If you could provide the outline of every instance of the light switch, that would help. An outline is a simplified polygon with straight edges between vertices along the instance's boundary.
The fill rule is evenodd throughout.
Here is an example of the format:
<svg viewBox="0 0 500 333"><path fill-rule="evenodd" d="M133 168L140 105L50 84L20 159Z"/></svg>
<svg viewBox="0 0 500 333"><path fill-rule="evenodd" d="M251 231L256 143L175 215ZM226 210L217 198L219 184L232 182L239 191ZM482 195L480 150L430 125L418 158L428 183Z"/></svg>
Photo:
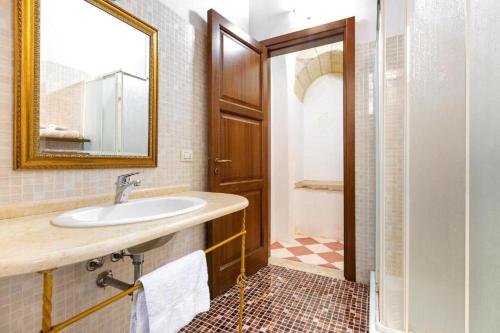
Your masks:
<svg viewBox="0 0 500 333"><path fill-rule="evenodd" d="M193 151L190 149L183 149L181 152L181 161L190 162L194 161L193 160Z"/></svg>

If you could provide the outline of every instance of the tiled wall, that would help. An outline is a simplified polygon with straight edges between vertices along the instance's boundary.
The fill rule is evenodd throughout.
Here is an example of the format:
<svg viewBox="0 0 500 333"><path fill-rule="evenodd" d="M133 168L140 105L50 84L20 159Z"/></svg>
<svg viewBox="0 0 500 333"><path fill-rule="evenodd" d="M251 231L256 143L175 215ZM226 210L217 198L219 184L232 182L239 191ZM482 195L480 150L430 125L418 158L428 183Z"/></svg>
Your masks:
<svg viewBox="0 0 500 333"><path fill-rule="evenodd" d="M192 26L180 18L157 0L145 2L139 1L123 0L118 3L137 16L159 29L160 46L159 101L159 131L158 168L140 170L144 187L153 187L184 183L190 183L194 189L201 189L205 187L207 153L206 130L207 111L206 102L206 37L196 32ZM22 202L113 192L116 176L127 171L122 169L74 171L12 171L12 20L12 1L0 0L0 33L2 37L0 48L1 65L0 78L1 97L0 140L0 206ZM192 148L194 152L194 163L179 162L179 156L181 148Z"/></svg>
<svg viewBox="0 0 500 333"><path fill-rule="evenodd" d="M375 52L375 42L356 44L355 56L356 66L356 83L355 140L356 144L355 148L356 204L356 264L357 280L368 284L370 271L375 270L375 121L373 100L374 92L373 80Z"/></svg>
<svg viewBox="0 0 500 333"><path fill-rule="evenodd" d="M160 46L159 105L159 168L142 170L143 187L154 187L188 183L196 190L206 190L207 135L206 130L207 113L206 37L198 32L188 23L179 17L157 0L147 1L121 0L118 4L135 15L159 29ZM12 0L0 0L0 207L17 203L114 192L115 176L130 170L40 171L12 171ZM40 329L41 307L41 275L35 273L0 279L0 333L36 332ZM95 279L98 272L88 273L83 263L60 268L55 273L54 318L57 322L117 292L109 288L103 290L95 287ZM147 253L145 259L145 272L150 271L172 259L181 256L204 246L204 227L196 227L177 234L169 244ZM125 299L105 310L93 315L67 330L67 332L128 332L128 322L131 300ZM127 258L124 263L107 263L105 269L112 269L117 277L130 281L133 274L130 262ZM192 148L194 152L194 163L187 163L178 161L181 148Z"/></svg>
<svg viewBox="0 0 500 333"><path fill-rule="evenodd" d="M405 86L404 79L404 35L398 35L386 38L386 61L384 119L384 138L385 190L385 225L386 239L384 243L385 249L385 273L402 278L403 270L403 138L403 126Z"/></svg>
<svg viewBox="0 0 500 333"><path fill-rule="evenodd" d="M385 234L380 249L384 257L384 267L380 267L380 272L383 277L380 282L380 292L383 296L381 304L381 320L384 325L396 330L404 330L404 283L403 274L404 270L403 263L404 256L403 245L403 147L404 141L403 132L404 128L405 90L404 53L405 47L403 34L385 38L385 46L384 113L384 150L383 154L384 164L384 202L385 214L383 222Z"/></svg>

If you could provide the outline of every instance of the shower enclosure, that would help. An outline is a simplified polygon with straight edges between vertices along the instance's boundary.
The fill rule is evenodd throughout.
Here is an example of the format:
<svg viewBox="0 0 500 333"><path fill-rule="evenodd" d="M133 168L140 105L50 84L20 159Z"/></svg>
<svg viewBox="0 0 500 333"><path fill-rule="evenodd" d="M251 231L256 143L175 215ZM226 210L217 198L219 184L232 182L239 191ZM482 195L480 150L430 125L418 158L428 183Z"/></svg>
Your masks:
<svg viewBox="0 0 500 333"><path fill-rule="evenodd" d="M377 199L376 205L377 209L376 216L377 253L376 274L372 274L372 284L376 292L374 299L377 303L377 315L373 323L373 329L382 332L394 332L405 331L405 229L403 205L404 201L404 153L405 71L405 51L404 0L379 0L377 4L378 9L376 53L376 67L374 77L376 113L376 169L377 179L376 183ZM404 16L402 21L399 16Z"/></svg>
<svg viewBox="0 0 500 333"><path fill-rule="evenodd" d="M372 276L371 332L413 332L476 333L497 332L500 325L500 262L498 252L500 233L500 152L500 95L498 91L500 80L500 62L497 54L500 49L499 27L500 2L491 0L447 1L379 0L377 51L377 66L375 80L377 103L377 229L377 271Z"/></svg>

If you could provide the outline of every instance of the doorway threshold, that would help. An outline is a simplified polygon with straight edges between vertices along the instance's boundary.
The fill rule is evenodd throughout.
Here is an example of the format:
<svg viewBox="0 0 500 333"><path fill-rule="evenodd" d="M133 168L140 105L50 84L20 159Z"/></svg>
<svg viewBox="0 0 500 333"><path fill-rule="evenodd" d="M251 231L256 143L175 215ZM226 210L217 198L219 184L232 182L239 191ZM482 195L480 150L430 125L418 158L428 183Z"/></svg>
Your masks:
<svg viewBox="0 0 500 333"><path fill-rule="evenodd" d="M269 264L283 267L291 269L319 275L333 278L338 279L344 280L344 273L342 270L338 270L306 263L301 262L297 262L285 259L273 257L269 257Z"/></svg>

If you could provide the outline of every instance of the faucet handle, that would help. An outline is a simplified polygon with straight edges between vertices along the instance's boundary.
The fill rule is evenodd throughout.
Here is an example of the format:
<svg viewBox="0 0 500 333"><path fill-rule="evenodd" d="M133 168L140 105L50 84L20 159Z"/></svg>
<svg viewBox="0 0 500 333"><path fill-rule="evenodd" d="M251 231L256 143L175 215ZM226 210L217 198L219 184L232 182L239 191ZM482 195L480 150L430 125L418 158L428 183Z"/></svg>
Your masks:
<svg viewBox="0 0 500 333"><path fill-rule="evenodd" d="M130 177L141 173L139 172L131 172L133 173L129 173L121 175L120 174L117 178L117 180L116 184L119 185L123 185L128 183Z"/></svg>

